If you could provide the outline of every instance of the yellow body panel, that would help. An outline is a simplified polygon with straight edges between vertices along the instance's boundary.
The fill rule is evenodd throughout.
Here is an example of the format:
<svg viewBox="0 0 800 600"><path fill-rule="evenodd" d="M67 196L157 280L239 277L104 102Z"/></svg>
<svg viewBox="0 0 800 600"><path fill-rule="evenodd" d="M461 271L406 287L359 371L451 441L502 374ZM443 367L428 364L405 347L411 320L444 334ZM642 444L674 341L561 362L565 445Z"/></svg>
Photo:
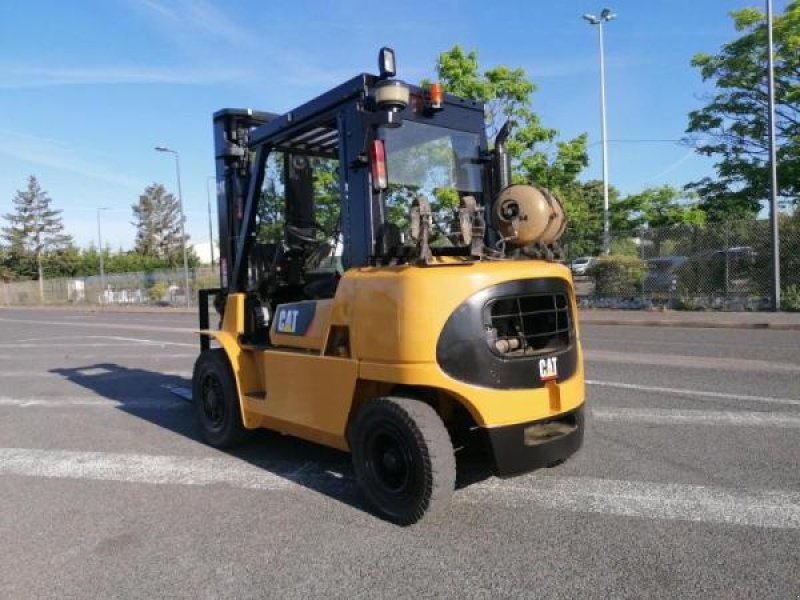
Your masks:
<svg viewBox="0 0 800 600"><path fill-rule="evenodd" d="M436 360L436 346L443 327L453 311L469 297L487 287L512 280L554 277L565 280L572 290L571 275L566 267L551 262L529 260L488 262L433 267L403 266L349 269L340 280L334 300L319 301L314 326L329 330L332 325L349 329L349 358L323 356L328 331L314 334L315 343L299 349L243 349L237 340L244 329L244 295L234 293L228 297L222 332L202 332L214 336L226 350L231 361L242 400L243 419L246 427L269 427L331 446L347 449L346 428L358 390L373 385L373 389L390 390L393 385L421 386L438 390L464 405L479 426L488 428L550 418L581 406L584 400L583 355L578 347L578 364L573 376L537 389L492 389L457 381L442 371ZM572 315L578 314L571 291ZM272 342L287 346L290 340ZM576 324L576 344L580 343Z"/></svg>
<svg viewBox="0 0 800 600"><path fill-rule="evenodd" d="M275 346L290 347L312 350L321 350L323 344L329 328L330 316L333 304L333 300L321 300L315 301L311 300L306 303L316 303L315 315L312 323L305 335L301 336L290 335L281 333L277 330L276 323L273 323L270 333L270 340Z"/></svg>

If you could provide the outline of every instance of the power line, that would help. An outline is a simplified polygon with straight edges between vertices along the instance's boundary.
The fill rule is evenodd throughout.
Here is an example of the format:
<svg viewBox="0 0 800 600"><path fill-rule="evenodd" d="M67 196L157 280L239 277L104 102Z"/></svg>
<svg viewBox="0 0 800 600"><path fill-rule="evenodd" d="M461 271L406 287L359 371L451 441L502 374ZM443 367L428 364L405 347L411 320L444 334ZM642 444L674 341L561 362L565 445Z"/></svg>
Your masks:
<svg viewBox="0 0 800 600"><path fill-rule="evenodd" d="M606 142L617 143L684 143L686 140L678 139L610 139ZM588 145L587 147L597 146L602 143L599 141Z"/></svg>

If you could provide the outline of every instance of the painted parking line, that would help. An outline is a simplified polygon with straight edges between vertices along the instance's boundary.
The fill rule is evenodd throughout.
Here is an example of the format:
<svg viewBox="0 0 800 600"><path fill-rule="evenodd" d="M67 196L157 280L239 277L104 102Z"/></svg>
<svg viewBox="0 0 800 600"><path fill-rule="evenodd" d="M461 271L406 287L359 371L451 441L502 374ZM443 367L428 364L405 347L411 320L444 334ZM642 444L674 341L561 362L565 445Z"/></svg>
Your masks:
<svg viewBox="0 0 800 600"><path fill-rule="evenodd" d="M719 488L685 484L667 484L582 477L562 477L531 475L509 481L493 479L456 491L455 502L518 505L564 511L659 519L790 529L800 529L800 494L786 491L740 492ZM231 457L219 458L8 448L0 448L0 475L160 485L210 486L220 484L242 489L284 491L302 491L312 482L314 489L354 487L351 475L328 471L324 467L307 463L283 471L266 469Z"/></svg>
<svg viewBox="0 0 800 600"><path fill-rule="evenodd" d="M800 493L786 491L740 492L720 488L686 484L668 484L583 477L543 477L530 476L517 480L503 481L491 480L466 489L466 499L484 502L505 502L513 506L541 506L549 509L653 519L675 520L788 529L800 529Z"/></svg>
<svg viewBox="0 0 800 600"><path fill-rule="evenodd" d="M23 398L0 396L0 408L39 408L66 409L78 407L162 410L171 410L180 409L187 406L186 402L176 398L140 397L118 400L105 399L94 397L37 397Z"/></svg>
<svg viewBox="0 0 800 600"><path fill-rule="evenodd" d="M115 340L132 342L146 345L165 346L177 346L184 347L199 348L199 342L195 343L171 342L173 341L156 340L144 338L136 338L117 336L108 336Z"/></svg>
<svg viewBox="0 0 800 600"><path fill-rule="evenodd" d="M17 378L57 378L62 380L76 377L95 377L103 381L120 380L138 380L142 375L136 368L117 371L111 370L105 367L99 367L96 372L92 369L85 369L77 367L68 367L53 371L47 370L27 370L23 369L3 372L0 376L0 380L10 377ZM174 371L163 370L152 373L152 377L173 377L192 378L192 372L187 370ZM66 375L59 371L69 371L71 375Z"/></svg>
<svg viewBox="0 0 800 600"><path fill-rule="evenodd" d="M54 342L52 343L0 343L0 350L37 349L63 348L78 349L85 348L108 347L131 348L131 343L111 342Z"/></svg>
<svg viewBox="0 0 800 600"><path fill-rule="evenodd" d="M735 394L707 391L694 389L676 388L643 385L612 381L586 380L587 385L599 387L606 387L656 393L694 397L728 400L738 400L752 402L758 402L788 405L796 405L800 406L800 400L796 399L788 398Z"/></svg>
<svg viewBox="0 0 800 600"><path fill-rule="evenodd" d="M262 490L284 489L292 485L290 481L245 462L226 458L197 458L177 456L25 449L4 448L0 450L0 474L52 478L81 479L135 483L187 485L203 486L219 484L227 484L238 488Z"/></svg>
<svg viewBox="0 0 800 600"><path fill-rule="evenodd" d="M702 356L689 356L657 353L625 352L602 350L585 350L584 356L587 362L609 363L630 365L635 364L662 367L669 367L708 370L727 370L740 372L745 371L767 373L800 373L800 364L764 360L729 358L721 358Z"/></svg>
<svg viewBox="0 0 800 600"><path fill-rule="evenodd" d="M156 346L160 347L173 346L199 348L199 344L186 343L158 340L112 336L85 336L71 341L27 341L0 343L0 349L13 349L34 348L38 349L59 348L72 348L109 347L122 347L127 348L141 346ZM94 341L95 340L107 340L105 341Z"/></svg>
<svg viewBox="0 0 800 600"><path fill-rule="evenodd" d="M0 322L4 322L46 326L57 326L78 327L83 329L90 328L122 329L190 334L194 332L195 328L181 328L150 325L144 325L128 323L121 319L118 323L114 323L87 321L76 322L62 321L48 321L32 319L23 319L0 317Z"/></svg>
<svg viewBox="0 0 800 600"><path fill-rule="evenodd" d="M97 351L87 352L78 348L66 349L59 354L60 366L64 366L64 360L77 361L84 361L94 359L107 359L102 362L117 361L125 359L161 361L168 359L196 359L200 352L155 352L151 349L147 352L131 352L131 346L123 346L120 350L108 348L101 352ZM1 353L0 360L9 362L20 361L30 363L32 359L30 353L24 354L15 354ZM0 370L10 368L3 365ZM0 372L0 379L6 373Z"/></svg>
<svg viewBox="0 0 800 600"><path fill-rule="evenodd" d="M602 407L592 407L590 411L593 421L628 422L661 425L759 426L763 426L783 428L800 428L800 415L785 413L741 411L713 411L670 409L657 409Z"/></svg>

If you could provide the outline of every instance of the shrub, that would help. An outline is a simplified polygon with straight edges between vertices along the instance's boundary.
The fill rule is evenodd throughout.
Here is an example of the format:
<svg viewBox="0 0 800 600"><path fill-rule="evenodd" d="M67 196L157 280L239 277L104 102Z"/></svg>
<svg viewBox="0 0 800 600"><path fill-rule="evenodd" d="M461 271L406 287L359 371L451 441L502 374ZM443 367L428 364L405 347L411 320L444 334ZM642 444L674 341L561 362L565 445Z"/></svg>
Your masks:
<svg viewBox="0 0 800 600"><path fill-rule="evenodd" d="M646 269L644 262L636 256L611 255L599 257L593 266L586 273L595 279L595 295L599 296L622 297L637 295L641 290L641 285L645 275Z"/></svg>
<svg viewBox="0 0 800 600"><path fill-rule="evenodd" d="M154 283L148 290L148 296L151 302L158 303L162 301L164 297L168 292L169 288L166 282L159 281Z"/></svg>
<svg viewBox="0 0 800 600"><path fill-rule="evenodd" d="M209 276L205 276L197 277L194 283L194 289L198 290L202 289L217 288L220 286L220 278L216 275L211 275Z"/></svg>
<svg viewBox="0 0 800 600"><path fill-rule="evenodd" d="M782 291L781 300L781 309L788 312L800 312L800 285L790 285Z"/></svg>

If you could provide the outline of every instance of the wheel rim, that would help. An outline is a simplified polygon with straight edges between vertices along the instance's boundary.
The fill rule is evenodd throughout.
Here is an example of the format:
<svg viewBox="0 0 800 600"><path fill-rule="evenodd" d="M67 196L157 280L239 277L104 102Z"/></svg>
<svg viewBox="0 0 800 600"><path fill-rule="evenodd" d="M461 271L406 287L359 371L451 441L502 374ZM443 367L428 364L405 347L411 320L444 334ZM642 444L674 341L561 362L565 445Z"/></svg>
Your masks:
<svg viewBox="0 0 800 600"><path fill-rule="evenodd" d="M394 496L406 496L412 493L415 488L416 474L416 463L412 449L406 437L392 422L382 422L374 425L366 441L366 466L368 474L384 493Z"/></svg>
<svg viewBox="0 0 800 600"><path fill-rule="evenodd" d="M210 374L203 378L201 389L201 408L204 419L209 428L216 431L221 429L224 426L225 414L224 394L221 381L215 376Z"/></svg>

